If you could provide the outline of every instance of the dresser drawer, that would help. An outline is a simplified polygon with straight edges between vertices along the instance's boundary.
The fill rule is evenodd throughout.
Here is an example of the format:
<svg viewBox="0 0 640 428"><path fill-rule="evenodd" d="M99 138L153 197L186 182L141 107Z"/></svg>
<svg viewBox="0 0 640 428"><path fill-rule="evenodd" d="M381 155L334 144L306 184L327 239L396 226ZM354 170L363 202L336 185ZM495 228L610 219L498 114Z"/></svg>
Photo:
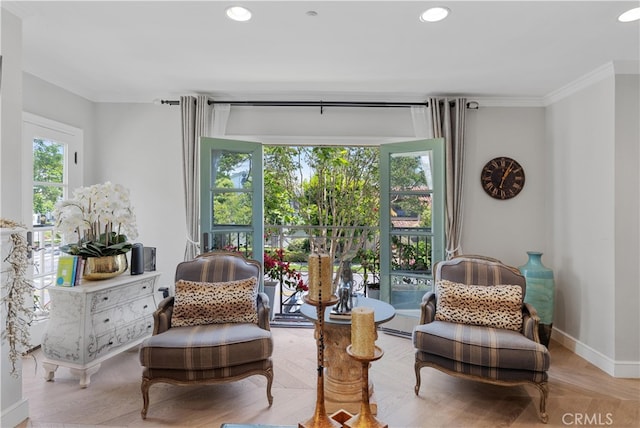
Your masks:
<svg viewBox="0 0 640 428"><path fill-rule="evenodd" d="M153 313L155 309L155 301L154 296L150 295L131 301L123 303L115 307L111 307L102 311L94 313L91 317L93 329L93 332L97 337L110 330L114 330L140 319L144 319Z"/></svg>
<svg viewBox="0 0 640 428"><path fill-rule="evenodd" d="M130 344L149 335L153 332L153 316L149 315L144 318L136 320L130 324L124 325L100 335L94 336L95 340L91 340L87 348L87 361L92 361L102 356L107 354L116 349Z"/></svg>
<svg viewBox="0 0 640 428"><path fill-rule="evenodd" d="M152 296L154 291L153 288L155 282L154 278L150 278L147 280L138 282L134 284L127 284L112 288L96 292L91 294L89 304L89 310L94 313L110 307L122 304L143 296Z"/></svg>

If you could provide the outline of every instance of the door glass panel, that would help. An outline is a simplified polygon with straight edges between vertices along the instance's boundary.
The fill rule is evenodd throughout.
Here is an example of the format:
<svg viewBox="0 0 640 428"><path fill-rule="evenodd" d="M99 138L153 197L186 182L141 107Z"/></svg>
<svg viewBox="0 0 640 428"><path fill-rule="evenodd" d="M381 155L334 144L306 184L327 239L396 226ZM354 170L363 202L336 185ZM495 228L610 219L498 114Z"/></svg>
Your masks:
<svg viewBox="0 0 640 428"><path fill-rule="evenodd" d="M63 199L67 187L64 182L65 172L65 153L66 145L51 140L35 137L32 141L33 169L32 174L33 183L32 190L32 203L33 245L35 250L33 254L33 275L32 279L36 292L34 292L34 306L36 317L44 316L48 313L49 297L46 287L54 283L59 252L60 239L53 229L53 224L55 220L52 215L56 203Z"/></svg>
<svg viewBox="0 0 640 428"><path fill-rule="evenodd" d="M432 260L432 237L429 235L405 233L407 234L391 234L392 252L391 269L392 273L401 272L405 272L417 274L427 274L431 272Z"/></svg>
<svg viewBox="0 0 640 428"><path fill-rule="evenodd" d="M406 191L425 190L433 188L433 175L432 177L433 154L431 150L402 153L395 153L390 156L390 185L392 190L397 191Z"/></svg>
<svg viewBox="0 0 640 428"><path fill-rule="evenodd" d="M213 225L250 225L252 218L252 198L250 193L236 192L216 192L212 195L213 203L213 209L212 213Z"/></svg>
<svg viewBox="0 0 640 428"><path fill-rule="evenodd" d="M243 232L235 231L233 232L213 232L209 234L210 250L215 250L238 251L248 257L252 257L252 251L253 247L252 242L252 232Z"/></svg>
<svg viewBox="0 0 640 428"><path fill-rule="evenodd" d="M419 229L426 232L430 232L432 223L431 206L432 208L432 195L428 192L400 193L392 192L390 196L391 203L390 212L391 229Z"/></svg>
<svg viewBox="0 0 640 428"><path fill-rule="evenodd" d="M397 309L411 309L419 306L423 294L431 288L430 276L433 259L432 202L433 197L432 150L413 152L395 153L390 156L390 191L389 195L390 207L390 241L391 245L390 256L390 301Z"/></svg>
<svg viewBox="0 0 640 428"><path fill-rule="evenodd" d="M409 274L402 275L390 274L390 281L391 290L390 297L390 303L397 309L413 309L420 306L422 298L426 292L433 290L432 279L421 276L413 276Z"/></svg>
<svg viewBox="0 0 640 428"><path fill-rule="evenodd" d="M432 290L432 268L435 262L442 260L444 251L444 209L443 203L444 177L444 140L439 139L386 144L381 147L381 296L399 310L406 310L402 316L417 316L422 297L428 291Z"/></svg>
<svg viewBox="0 0 640 428"><path fill-rule="evenodd" d="M251 188L252 182L252 170L251 154L234 152L222 150L212 150L211 188L221 188L246 189Z"/></svg>
<svg viewBox="0 0 640 428"><path fill-rule="evenodd" d="M201 154L200 175L201 190L200 195L200 251L222 250L239 251L249 257L262 258L263 248L263 194L262 147L260 143L235 140L216 139L202 137L200 141Z"/></svg>
<svg viewBox="0 0 640 428"><path fill-rule="evenodd" d="M63 197L65 146L56 142L37 138L33 140L33 225L40 225L51 224L52 220L52 213L56 202Z"/></svg>

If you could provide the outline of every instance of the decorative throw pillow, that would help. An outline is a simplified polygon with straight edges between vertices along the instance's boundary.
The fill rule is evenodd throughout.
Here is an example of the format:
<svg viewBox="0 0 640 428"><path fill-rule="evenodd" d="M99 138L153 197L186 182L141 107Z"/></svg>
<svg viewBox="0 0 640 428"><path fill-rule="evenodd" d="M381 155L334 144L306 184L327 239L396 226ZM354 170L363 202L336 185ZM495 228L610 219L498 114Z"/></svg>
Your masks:
<svg viewBox="0 0 640 428"><path fill-rule="evenodd" d="M172 327L225 323L257 323L257 277L252 277L247 279L225 282L210 283L179 280L176 284L174 307L171 322Z"/></svg>
<svg viewBox="0 0 640 428"><path fill-rule="evenodd" d="M486 286L461 284L445 280L441 280L436 283L436 320L467 324L478 325L520 331L522 326L522 306L523 302L522 289L519 285L502 285Z"/></svg>

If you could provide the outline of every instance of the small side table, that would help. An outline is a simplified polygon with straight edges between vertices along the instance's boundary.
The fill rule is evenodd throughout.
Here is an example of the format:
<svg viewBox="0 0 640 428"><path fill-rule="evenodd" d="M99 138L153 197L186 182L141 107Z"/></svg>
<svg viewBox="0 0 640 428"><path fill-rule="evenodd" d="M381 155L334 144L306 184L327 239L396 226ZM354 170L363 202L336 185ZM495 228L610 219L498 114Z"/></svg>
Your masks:
<svg viewBox="0 0 640 428"><path fill-rule="evenodd" d="M326 373L325 384L325 405L327 413L331 414L342 409L354 414L360 410L362 395L362 365L349 356L346 351L347 347L351 344L351 319L331 319L330 314L332 307L328 307L325 312L324 331L326 348L325 353ZM373 298L358 297L356 306L369 307L374 309L374 321L376 325L389 321L395 316L395 310L393 306L385 302ZM301 306L300 312L303 316L313 321L317 320L316 308L306 303ZM373 383L369 380L370 406L372 414L377 414L377 405L375 401Z"/></svg>

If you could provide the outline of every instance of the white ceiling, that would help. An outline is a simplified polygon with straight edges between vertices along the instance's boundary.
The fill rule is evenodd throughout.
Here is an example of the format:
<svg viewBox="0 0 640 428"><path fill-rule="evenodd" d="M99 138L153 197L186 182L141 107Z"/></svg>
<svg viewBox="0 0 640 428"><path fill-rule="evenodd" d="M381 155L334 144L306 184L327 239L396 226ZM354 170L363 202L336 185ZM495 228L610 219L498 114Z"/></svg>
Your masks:
<svg viewBox="0 0 640 428"><path fill-rule="evenodd" d="M639 1L308 1L235 1L44 1L40 2L2 1L2 6L22 18L24 71L96 102L149 102L158 98L176 99L179 94L204 93L227 99L298 99L403 101L422 100L429 95L451 94L478 97L541 99L611 61L637 68L640 51L640 23L618 23L618 14L638 5ZM432 5L446 5L452 12L447 20L433 24L422 23L417 16ZM246 23L232 22L224 14L226 6L241 4L252 10L254 19ZM308 11L316 11L318 16L307 16Z"/></svg>

